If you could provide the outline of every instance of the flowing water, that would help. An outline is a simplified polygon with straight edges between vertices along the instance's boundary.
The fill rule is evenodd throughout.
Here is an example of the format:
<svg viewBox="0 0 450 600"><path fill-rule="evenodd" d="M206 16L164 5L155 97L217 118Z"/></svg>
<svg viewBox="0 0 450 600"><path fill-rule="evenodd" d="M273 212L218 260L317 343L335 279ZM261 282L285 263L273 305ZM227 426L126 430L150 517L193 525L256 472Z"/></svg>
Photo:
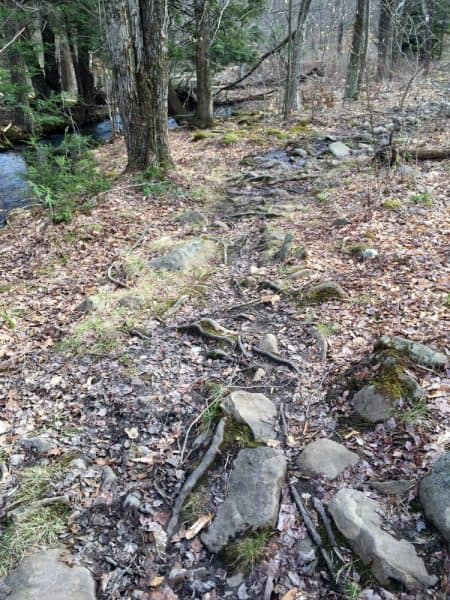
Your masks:
<svg viewBox="0 0 450 600"><path fill-rule="evenodd" d="M30 200L30 190L26 178L26 164L19 147L15 150L4 152L0 152L0 227L5 224L6 216L9 211L15 208L26 207ZM80 129L81 134L91 137L98 142L104 143L109 140L112 134L112 128L111 121L108 119L103 121L86 126ZM46 136L42 141L56 146L60 144L64 134L63 133ZM169 118L169 128L177 128L178 125L174 118ZM121 125L120 118L116 117L116 128L120 131Z"/></svg>

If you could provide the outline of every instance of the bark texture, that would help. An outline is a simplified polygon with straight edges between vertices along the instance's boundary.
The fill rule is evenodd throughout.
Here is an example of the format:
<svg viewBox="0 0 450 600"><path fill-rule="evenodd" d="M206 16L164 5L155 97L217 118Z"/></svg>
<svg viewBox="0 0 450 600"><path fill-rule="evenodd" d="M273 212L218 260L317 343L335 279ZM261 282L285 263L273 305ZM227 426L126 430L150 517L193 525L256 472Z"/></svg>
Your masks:
<svg viewBox="0 0 450 600"><path fill-rule="evenodd" d="M210 0L194 0L196 28L196 54L197 102L194 119L195 124L201 128L207 128L213 126L213 108L212 85L210 58L211 34L211 27Z"/></svg>
<svg viewBox="0 0 450 600"><path fill-rule="evenodd" d="M107 0L104 4L108 44L115 83L115 88L118 105L122 120L128 155L128 168L133 169L143 169L156 164L162 166L170 165L167 118L168 74L167 39L168 14L167 9L167 0Z"/></svg>
<svg viewBox="0 0 450 600"><path fill-rule="evenodd" d="M293 34L289 55L287 81L286 81L284 105L284 115L287 119L290 114L299 109L299 89L301 65L301 56L304 42L306 21L312 0L302 0L298 14L296 28Z"/></svg>
<svg viewBox="0 0 450 600"><path fill-rule="evenodd" d="M368 39L369 10L370 6L370 0L357 0L356 12L353 32L351 52L347 72L346 86L345 93L345 98L350 99L357 99L359 95L366 59Z"/></svg>
<svg viewBox="0 0 450 600"><path fill-rule="evenodd" d="M380 0L380 10L378 28L378 58L377 75L380 80L388 78L391 74L392 66L393 27L393 21L397 0Z"/></svg>

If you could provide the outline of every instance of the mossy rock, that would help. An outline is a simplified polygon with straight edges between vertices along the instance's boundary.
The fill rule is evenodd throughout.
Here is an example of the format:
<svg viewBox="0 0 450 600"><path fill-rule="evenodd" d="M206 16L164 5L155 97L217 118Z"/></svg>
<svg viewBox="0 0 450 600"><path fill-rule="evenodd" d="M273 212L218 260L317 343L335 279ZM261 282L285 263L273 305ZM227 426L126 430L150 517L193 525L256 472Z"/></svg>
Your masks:
<svg viewBox="0 0 450 600"><path fill-rule="evenodd" d="M347 294L343 288L336 282L330 281L318 284L311 287L304 293L301 299L302 304L308 305L319 304L334 300L344 300L347 296Z"/></svg>

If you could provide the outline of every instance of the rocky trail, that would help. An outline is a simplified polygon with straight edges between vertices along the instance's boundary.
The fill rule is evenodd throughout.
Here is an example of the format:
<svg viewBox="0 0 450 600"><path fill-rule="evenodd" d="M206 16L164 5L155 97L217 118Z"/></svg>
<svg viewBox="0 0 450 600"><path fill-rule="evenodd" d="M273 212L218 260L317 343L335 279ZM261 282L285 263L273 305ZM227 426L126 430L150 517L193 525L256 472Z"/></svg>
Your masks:
<svg viewBox="0 0 450 600"><path fill-rule="evenodd" d="M239 146L220 145L221 129L210 139L194 140L186 130L172 132L179 173L168 183L151 183L143 191L128 180L56 236L44 219L18 214L1 235L4 286L15 299L3 323L0 401L1 533L7 541L0 553L0 568L11 571L0 588L0 597L89 599L280 598L444 599L449 595L450 455L447 355L443 320L449 313L445 285L447 240L448 161L376 168L370 158L391 129L391 122L379 114L375 136L368 134L364 106L349 124L342 121L338 108L321 127L292 123L288 140L280 129L265 129L265 145L258 150L254 140L261 126L246 115L246 137ZM424 98L419 120L413 109L397 116L409 139L445 135L434 124L446 106ZM41 545L61 547L62 563L54 549L37 552L13 570L23 555L14 540L27 526L42 531ZM98 151L105 169L119 170L123 156L119 142Z"/></svg>

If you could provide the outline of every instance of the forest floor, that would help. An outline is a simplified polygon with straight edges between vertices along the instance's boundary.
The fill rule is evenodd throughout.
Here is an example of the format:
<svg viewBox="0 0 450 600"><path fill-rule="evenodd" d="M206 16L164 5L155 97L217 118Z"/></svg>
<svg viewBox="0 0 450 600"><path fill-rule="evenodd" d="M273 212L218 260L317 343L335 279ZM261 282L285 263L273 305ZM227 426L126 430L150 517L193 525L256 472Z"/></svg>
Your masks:
<svg viewBox="0 0 450 600"><path fill-rule="evenodd" d="M10 215L7 227L0 232L0 526L6 542L0 553L0 569L3 575L29 550L8 518L10 510L32 498L65 496L70 509L51 513L62 529L48 527L41 543L58 539L95 575L98 598L204 599L225 598L357 598L363 588L367 598L445 598L450 592L448 551L438 532L424 519L416 486L441 452L450 449L449 373L412 364L406 367L426 392L427 401L405 406L384 423L369 425L354 417L351 396L373 369L367 360L379 335L398 335L445 351L445 322L449 315L448 262L448 212L450 160L410 162L390 168L372 161L373 150L399 121L400 148L443 148L449 140L448 78L439 70L413 84L402 111L397 108L405 88L393 85L373 92L371 102L317 107L315 117L279 123L270 112L250 112L219 122L206 136L181 128L170 133L175 169L166 181L147 180L123 173L127 156L121 139L96 150L100 168L111 176L113 187L67 224L52 225L44 213L20 211ZM340 488L351 486L377 499L391 531L413 542L429 573L437 575L437 584L426 591L384 590L340 538L342 564L333 552L334 583L323 562L303 560L297 544L308 534L287 486L283 488L278 522L248 570L238 561L212 556L189 527L207 525L223 499L234 456L247 442L239 431L187 501L174 539L167 541L164 530L182 482L201 459L218 416L219 400L234 389L265 393L285 415L278 442L288 459L288 482L298 484L310 509L312 495L327 504ZM358 454L360 461L333 480L305 477L297 462L306 444L323 437L332 438ZM202 238L215 244L217 256L194 270L172 273L150 270L149 261L177 245ZM176 328L207 317L240 334L241 346L237 348ZM340 284L345 295L322 302L305 302L310 287L325 281ZM370 489L372 480L413 480L404 496L384 496ZM275 334L284 365L252 352L263 334ZM336 159L327 151L332 141L342 141L355 151L345 159ZM29 481L40 490L25 497L24 488Z"/></svg>

